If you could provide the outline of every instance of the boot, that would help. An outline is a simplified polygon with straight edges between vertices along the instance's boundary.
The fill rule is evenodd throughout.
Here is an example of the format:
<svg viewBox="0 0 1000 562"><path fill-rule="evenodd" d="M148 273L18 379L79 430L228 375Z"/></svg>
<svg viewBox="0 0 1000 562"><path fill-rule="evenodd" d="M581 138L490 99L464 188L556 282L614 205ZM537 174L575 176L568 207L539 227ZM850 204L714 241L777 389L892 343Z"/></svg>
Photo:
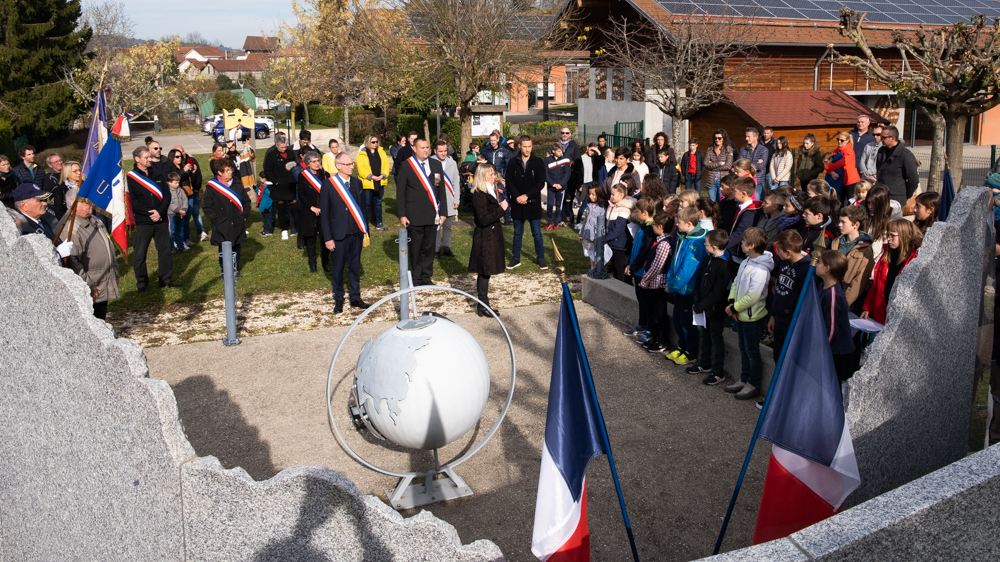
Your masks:
<svg viewBox="0 0 1000 562"><path fill-rule="evenodd" d="M317 266L315 261L310 261L309 264L309 269L310 273L316 273L317 271Z"/></svg>

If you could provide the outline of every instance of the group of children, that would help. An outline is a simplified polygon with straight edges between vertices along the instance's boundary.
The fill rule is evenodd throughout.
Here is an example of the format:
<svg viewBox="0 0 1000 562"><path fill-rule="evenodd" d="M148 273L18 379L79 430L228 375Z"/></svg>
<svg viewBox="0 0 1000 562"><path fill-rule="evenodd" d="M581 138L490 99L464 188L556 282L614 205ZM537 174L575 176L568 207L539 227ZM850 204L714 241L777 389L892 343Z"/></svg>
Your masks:
<svg viewBox="0 0 1000 562"><path fill-rule="evenodd" d="M741 364L740 377L724 389L742 401L759 397L762 371L760 343L771 346L775 362L780 354L815 251L819 253L814 282L818 283L833 362L841 382L852 376L858 367L862 341L850 334L849 313L883 323L892 286L902 269L915 257L926 227L896 217L885 186L860 185L855 198L843 205L825 180L813 180L801 191L785 185L766 192L763 201L757 200L757 185L751 174L732 173L721 179L720 202L713 201L693 189L667 196L658 177L649 174L638 191L626 181L607 188L599 184L589 186L581 240L586 255L595 263L603 250L609 270L617 279L634 284L639 308L639 324L623 333L634 337L650 353L661 353L691 374L703 374L706 386L725 382L723 332L730 325L738 335ZM668 345L667 302L673 302L672 325L677 345ZM605 249L595 247L601 217L605 217ZM937 202L928 200L922 222L934 222L928 216L936 211Z"/></svg>

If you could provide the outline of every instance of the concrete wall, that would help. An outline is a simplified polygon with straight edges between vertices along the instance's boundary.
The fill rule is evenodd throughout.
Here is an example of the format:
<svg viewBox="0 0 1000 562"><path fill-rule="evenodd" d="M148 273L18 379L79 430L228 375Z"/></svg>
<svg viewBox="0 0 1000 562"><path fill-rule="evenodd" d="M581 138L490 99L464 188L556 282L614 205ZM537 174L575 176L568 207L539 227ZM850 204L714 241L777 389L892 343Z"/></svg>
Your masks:
<svg viewBox="0 0 1000 562"><path fill-rule="evenodd" d="M644 137L651 139L658 131L664 131L672 137L672 120L651 103L630 100L631 81L627 76L625 82L625 100L612 100L612 70L607 68L607 99L602 100L596 99L596 83L597 77L596 68L582 69L580 73L589 73L589 97L577 99L578 109L578 126L580 130L585 125L599 134L599 127L608 127L604 132L612 135L615 122L627 122L644 121ZM672 146L685 146L685 139L680 143L672 142ZM687 130L685 125L681 131Z"/></svg>
<svg viewBox="0 0 1000 562"><path fill-rule="evenodd" d="M498 547L484 540L463 547L452 527L425 512L405 520L378 500L361 494L344 476L325 468L290 467L266 482L254 482L242 469L224 470L214 457L198 458L184 434L172 391L165 382L149 378L143 351L131 340L115 338L110 326L94 318L87 287L71 270L58 266L51 242L40 235L19 236L9 213L0 211L0 410L0 560L362 560L496 560L502 557Z"/></svg>

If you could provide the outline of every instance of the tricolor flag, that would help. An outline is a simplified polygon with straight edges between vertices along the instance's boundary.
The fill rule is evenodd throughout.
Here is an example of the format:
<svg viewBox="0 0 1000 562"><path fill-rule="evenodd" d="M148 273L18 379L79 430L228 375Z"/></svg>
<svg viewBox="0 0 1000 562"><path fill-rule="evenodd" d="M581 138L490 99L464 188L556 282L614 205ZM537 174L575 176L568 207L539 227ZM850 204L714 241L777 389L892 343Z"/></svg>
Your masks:
<svg viewBox="0 0 1000 562"><path fill-rule="evenodd" d="M589 532L587 522L585 472L591 460L602 454L608 454L617 488L618 483L603 421L584 352L568 287L563 283L563 295L556 338L535 514L531 552L543 562L590 561ZM635 547L619 487L619 495L630 540Z"/></svg>
<svg viewBox="0 0 1000 562"><path fill-rule="evenodd" d="M860 475L844 411L840 386L835 370L817 294L818 290L810 272L805 284L799 310L783 354L783 361L765 411L760 436L773 444L753 539L756 544L784 537L837 513L847 496L860 485Z"/></svg>
<svg viewBox="0 0 1000 562"><path fill-rule="evenodd" d="M115 139L109 139L97 157L91 169L91 173L80 188L77 197L91 203L97 211L111 217L112 221L112 229L111 236L123 251L127 253L126 216L125 194L127 190L122 169L121 144Z"/></svg>
<svg viewBox="0 0 1000 562"><path fill-rule="evenodd" d="M102 89L98 91L95 100L94 109L91 116L88 136L84 154L81 166L81 171L84 176L89 176L91 169L96 161L97 157L107 140L108 133L107 133L105 109L105 91Z"/></svg>

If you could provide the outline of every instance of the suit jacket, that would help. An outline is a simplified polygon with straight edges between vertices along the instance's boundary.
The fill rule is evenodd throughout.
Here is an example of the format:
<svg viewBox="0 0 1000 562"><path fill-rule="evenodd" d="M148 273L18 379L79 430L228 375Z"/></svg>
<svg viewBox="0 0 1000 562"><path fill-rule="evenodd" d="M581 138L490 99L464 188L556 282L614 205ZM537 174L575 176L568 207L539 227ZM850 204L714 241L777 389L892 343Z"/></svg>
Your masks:
<svg viewBox="0 0 1000 562"><path fill-rule="evenodd" d="M350 210L347 202L342 199L340 193L331 182L336 180L329 176L323 183L321 190L320 201L321 213L319 219L324 241L341 241L349 235L362 232ZM348 188L359 210L362 209L362 197L363 185L360 179L351 176Z"/></svg>
<svg viewBox="0 0 1000 562"><path fill-rule="evenodd" d="M171 200L170 191L164 186L154 181L159 187L162 194L161 200L139 182L126 175L126 181L133 214L137 225L150 225L154 224L149 212L155 209L160 214L160 223L167 221L167 213ZM133 171L150 179L149 175L144 173L136 167Z"/></svg>
<svg viewBox="0 0 1000 562"><path fill-rule="evenodd" d="M298 177L297 186L297 199L299 203L299 214L297 226L297 230L301 232L300 236L313 236L317 223L318 218L309 207L315 207L320 208L321 204L321 196L309 181L305 173L300 173ZM320 180L321 184L325 184L325 180L329 179L329 175L321 168L315 175Z"/></svg>
<svg viewBox="0 0 1000 562"><path fill-rule="evenodd" d="M519 154L508 163L505 180L507 187L512 219L521 220L535 220L542 218L541 190L545 187L546 177L546 167L542 160L533 154L526 163ZM517 198L522 195L527 195L527 201L524 205L517 203Z"/></svg>
<svg viewBox="0 0 1000 562"><path fill-rule="evenodd" d="M231 187L241 198L243 210L239 209L236 204L210 184L206 185L202 206L205 216L211 220L212 225L211 245L220 245L224 241L229 241L235 244L241 244L246 241L246 222L251 210L251 203L246 190L238 180L233 179Z"/></svg>
<svg viewBox="0 0 1000 562"><path fill-rule="evenodd" d="M435 191L438 204L438 208L434 209L428 194L417 175L409 163L405 161L400 161L396 177L397 197L397 215L408 219L413 226L427 226L434 225L436 216L448 216L447 205L447 190L443 181L444 170L440 162L432 158L427 158L431 172L430 185ZM439 185L435 188L433 184L434 173L443 175Z"/></svg>

